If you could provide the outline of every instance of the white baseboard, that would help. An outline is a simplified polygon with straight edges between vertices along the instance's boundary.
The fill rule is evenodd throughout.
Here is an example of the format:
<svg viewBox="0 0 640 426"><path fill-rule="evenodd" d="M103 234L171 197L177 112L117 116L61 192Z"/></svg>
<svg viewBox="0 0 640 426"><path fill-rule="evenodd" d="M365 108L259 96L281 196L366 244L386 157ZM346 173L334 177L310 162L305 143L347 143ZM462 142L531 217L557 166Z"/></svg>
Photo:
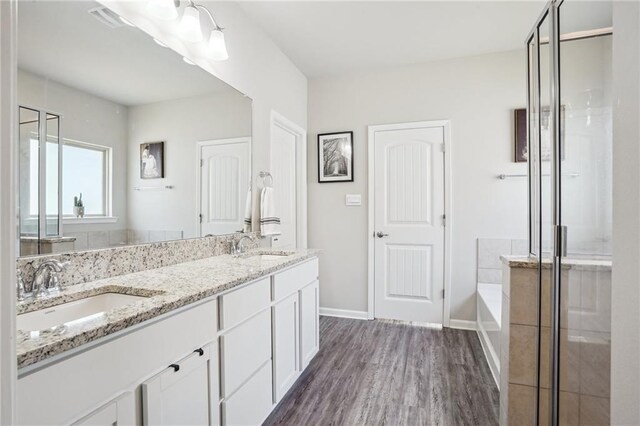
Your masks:
<svg viewBox="0 0 640 426"><path fill-rule="evenodd" d="M495 350L491 344L488 336L480 323L477 323L477 332L484 354L491 371L494 380L499 390L500 386L499 380L500 374L500 360L498 355Z"/></svg>
<svg viewBox="0 0 640 426"><path fill-rule="evenodd" d="M320 316L326 316L355 319L366 320L368 319L368 313L365 311L360 311L348 310L329 308L320 307Z"/></svg>
<svg viewBox="0 0 640 426"><path fill-rule="evenodd" d="M467 320L450 319L449 324L449 328L468 330L473 330L475 331L477 329L476 322Z"/></svg>

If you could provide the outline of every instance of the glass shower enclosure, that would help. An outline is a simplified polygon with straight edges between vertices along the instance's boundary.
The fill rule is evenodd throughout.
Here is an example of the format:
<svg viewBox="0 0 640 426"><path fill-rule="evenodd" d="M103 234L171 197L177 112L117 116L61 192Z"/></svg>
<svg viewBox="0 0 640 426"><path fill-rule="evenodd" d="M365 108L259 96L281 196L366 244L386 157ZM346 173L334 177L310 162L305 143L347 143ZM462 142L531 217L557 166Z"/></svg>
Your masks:
<svg viewBox="0 0 640 426"><path fill-rule="evenodd" d="M611 254L612 250L612 151L611 42L613 33L610 2L593 2L553 0L545 7L526 40L528 65L527 86L530 252L538 263L537 396L534 424L609 424Z"/></svg>

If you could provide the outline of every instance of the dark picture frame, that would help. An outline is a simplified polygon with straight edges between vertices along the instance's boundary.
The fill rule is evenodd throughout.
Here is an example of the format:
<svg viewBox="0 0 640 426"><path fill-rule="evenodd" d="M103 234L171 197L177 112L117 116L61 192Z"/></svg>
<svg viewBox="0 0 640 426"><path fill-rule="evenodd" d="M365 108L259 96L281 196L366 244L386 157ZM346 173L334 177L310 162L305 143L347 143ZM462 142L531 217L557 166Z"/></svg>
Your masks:
<svg viewBox="0 0 640 426"><path fill-rule="evenodd" d="M514 109L514 162L518 163L522 162L526 163L528 154L527 116L527 112L526 108ZM565 160L565 106L562 104L560 117L561 147L561 159ZM550 107L544 107L541 116L542 125L548 128L550 117ZM541 162L550 161L550 147L542 147L542 155Z"/></svg>
<svg viewBox="0 0 640 426"><path fill-rule="evenodd" d="M165 177L165 166L164 141L160 142L152 142L140 144L140 179L159 179Z"/></svg>
<svg viewBox="0 0 640 426"><path fill-rule="evenodd" d="M324 183L347 182L353 182L354 178L353 131L344 131L342 132L337 132L318 134L318 183Z"/></svg>

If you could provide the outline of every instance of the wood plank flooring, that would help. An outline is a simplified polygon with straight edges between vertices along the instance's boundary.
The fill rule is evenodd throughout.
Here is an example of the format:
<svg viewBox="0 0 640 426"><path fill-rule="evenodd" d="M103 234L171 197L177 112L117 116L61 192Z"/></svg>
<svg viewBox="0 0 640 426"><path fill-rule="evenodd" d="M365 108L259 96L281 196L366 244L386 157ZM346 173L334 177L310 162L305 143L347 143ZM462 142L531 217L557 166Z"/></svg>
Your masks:
<svg viewBox="0 0 640 426"><path fill-rule="evenodd" d="M271 425L498 425L499 395L475 332L450 329L438 330L379 321L369 321L320 317L320 350L308 368L264 424Z"/></svg>

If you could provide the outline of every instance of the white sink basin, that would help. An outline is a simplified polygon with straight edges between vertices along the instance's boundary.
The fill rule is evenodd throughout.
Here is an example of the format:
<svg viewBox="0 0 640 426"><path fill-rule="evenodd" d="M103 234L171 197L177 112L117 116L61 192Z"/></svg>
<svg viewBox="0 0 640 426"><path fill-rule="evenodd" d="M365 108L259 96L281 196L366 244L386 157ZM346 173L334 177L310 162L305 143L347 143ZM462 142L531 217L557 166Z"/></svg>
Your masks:
<svg viewBox="0 0 640 426"><path fill-rule="evenodd" d="M17 329L27 331L39 331L62 325L70 325L100 317L107 311L127 305L148 298L144 296L138 296L115 293L105 293L98 295L89 297L40 310L22 314L17 316Z"/></svg>
<svg viewBox="0 0 640 426"><path fill-rule="evenodd" d="M278 252L273 252L269 253L261 252L255 253L248 253L241 256L243 258L251 258L263 260L268 261L280 260L288 256L295 254L296 253Z"/></svg>

